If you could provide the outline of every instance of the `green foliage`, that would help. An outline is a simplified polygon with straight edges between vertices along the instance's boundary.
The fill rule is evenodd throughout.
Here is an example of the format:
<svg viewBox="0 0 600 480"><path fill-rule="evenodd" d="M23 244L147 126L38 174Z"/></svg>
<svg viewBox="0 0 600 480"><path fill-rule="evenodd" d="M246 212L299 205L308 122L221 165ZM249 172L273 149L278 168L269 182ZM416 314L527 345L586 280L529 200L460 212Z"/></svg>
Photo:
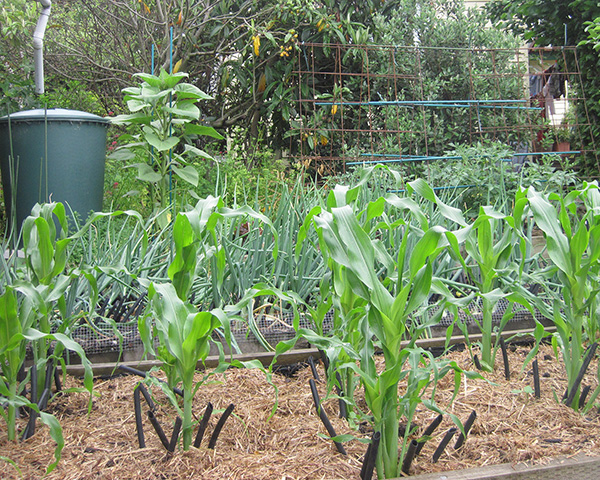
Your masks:
<svg viewBox="0 0 600 480"><path fill-rule="evenodd" d="M579 45L576 58L572 55L565 55L566 65L562 65L564 71L580 71L583 94L578 95L578 102L586 102L586 108L577 108L578 124L589 125L582 133L582 138L587 139L583 148L593 151L593 156L585 159L582 166L585 176L592 176L599 168L595 156L598 152L594 152L593 145L588 144L592 138L598 138L600 131L600 79L597 74L598 53L594 48L594 41L588 41L588 33L594 34L593 23L600 15L600 6L596 1L590 0L575 1L567 0L554 0L541 2L536 0L495 0L485 5L491 20L519 35L527 42L533 42L537 46Z"/></svg>
<svg viewBox="0 0 600 480"><path fill-rule="evenodd" d="M192 164L195 158L211 159L210 155L194 145L190 139L199 136L210 136L217 139L224 138L212 128L192 123L200 118L200 109L195 105L198 101L212 98L190 83L180 83L189 76L184 73L167 74L163 69L159 76L147 74L136 74L142 81L141 86L124 89L127 106L131 114L112 117L111 122L117 125L138 125L141 132L135 135L127 135L122 139L130 142L115 150L111 157L120 160L141 160L129 166L137 169L137 179L150 185L150 200L157 211L163 211L179 201L175 197L178 181L193 187L198 186L198 173ZM181 189L188 194L191 190Z"/></svg>

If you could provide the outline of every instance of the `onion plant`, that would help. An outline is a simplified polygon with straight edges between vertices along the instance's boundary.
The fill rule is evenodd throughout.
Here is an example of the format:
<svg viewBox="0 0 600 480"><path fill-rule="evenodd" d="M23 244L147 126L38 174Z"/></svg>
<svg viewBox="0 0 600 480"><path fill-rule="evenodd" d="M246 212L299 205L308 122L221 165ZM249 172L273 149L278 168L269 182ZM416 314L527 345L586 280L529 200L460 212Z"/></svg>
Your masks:
<svg viewBox="0 0 600 480"><path fill-rule="evenodd" d="M545 195L530 187L527 195L536 225L543 231L550 265L539 273L542 282L556 278L561 286L555 296L551 310L543 301L536 302L540 311L553 320L557 330L552 340L556 353L560 350L567 374L569 393L574 388L579 389L576 383L577 376L583 363L585 354L585 342L593 343L598 339L600 319L598 305L600 262L600 193L596 182L584 183L582 189L575 189L563 196L556 194ZM600 391L599 386L587 403L586 409L590 408ZM579 391L577 391L570 406L577 410L579 403ZM546 289L550 294L555 293L550 289Z"/></svg>

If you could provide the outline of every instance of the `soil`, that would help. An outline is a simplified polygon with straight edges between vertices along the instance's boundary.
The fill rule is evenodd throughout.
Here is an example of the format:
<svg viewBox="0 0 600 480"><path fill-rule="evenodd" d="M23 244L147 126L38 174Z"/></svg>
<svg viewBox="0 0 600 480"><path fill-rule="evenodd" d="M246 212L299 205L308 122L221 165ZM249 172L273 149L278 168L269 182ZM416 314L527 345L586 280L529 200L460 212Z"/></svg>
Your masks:
<svg viewBox="0 0 600 480"><path fill-rule="evenodd" d="M65 445L58 468L45 477L49 480L126 479L132 480L223 479L244 480L358 479L366 445L356 440L345 443L347 457L336 451L316 413L309 386L311 368L301 368L289 377L274 373L272 382L278 388L276 413L270 418L276 399L275 391L259 370L230 370L225 374L215 375L197 392L194 411L200 417L210 400L215 408L201 446L184 453L180 448L168 455L144 414L144 428L147 447L140 450L137 439L132 395L140 377L128 376L95 380L95 395L91 414L87 414L88 396L85 392L57 395L47 410L57 416L63 428ZM445 471L492 464L525 462L542 463L552 456L581 454L600 455L600 416L595 408L584 416L557 402L554 395L561 397L565 389L564 371L547 345L538 354L542 399L535 399L527 387L533 388L531 366L520 372L529 347L517 347L510 351L511 379L505 380L500 353L494 373L485 375L487 380L463 380L458 395L450 406L454 379L448 375L440 384L435 398L438 406L456 415L464 422L474 409L477 419L463 447L454 451L452 441L437 463L432 463L432 455L444 434L453 425L448 415L413 462L410 474ZM0 479L40 479L53 459L54 443L47 429L38 422L36 434L25 442L8 442L4 426L0 434L1 455L14 461L22 475L8 462L0 461ZM326 399L323 405L338 434L352 434L358 438L369 438L370 431L352 431L345 420L338 418L337 399ZM156 415L169 437L176 416L162 392L155 388L152 394L158 405ZM206 446L218 419L230 402L235 404L234 413L226 423L213 450ZM420 407L416 418L417 438L437 414ZM451 353L461 368L474 369L467 351ZM594 361L583 383L595 389L597 365ZM67 387L81 386L80 379L67 378ZM327 396L326 386L319 382L318 387L322 400ZM319 375L323 378L322 366L318 365Z"/></svg>

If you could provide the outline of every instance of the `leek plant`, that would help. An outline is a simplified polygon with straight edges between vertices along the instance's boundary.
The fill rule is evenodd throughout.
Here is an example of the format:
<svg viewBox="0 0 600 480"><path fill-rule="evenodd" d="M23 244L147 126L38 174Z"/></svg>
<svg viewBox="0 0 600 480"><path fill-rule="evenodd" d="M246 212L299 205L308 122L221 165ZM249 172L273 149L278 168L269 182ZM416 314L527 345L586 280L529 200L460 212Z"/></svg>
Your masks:
<svg viewBox="0 0 600 480"><path fill-rule="evenodd" d="M336 337L327 337L304 329L300 332L313 344L324 349L329 357L332 373L340 372L347 377L353 372L364 389L365 400L373 419L374 429L382 434L377 461L379 478L399 477L409 437L412 431L411 423L417 407L422 404L437 412L441 412L434 402L435 386L441 377L454 370L456 387L460 384L461 369L454 363L434 359L431 354L416 346L415 342L424 335L428 327L438 323L443 313L442 307L435 310L428 300L434 291L445 298L451 295L441 280L434 276L434 263L447 247L449 231L438 225L431 225L415 200L389 195L370 202L363 211L355 211L352 205L361 187L350 188L338 186L329 194L327 208L315 207L305 222L305 228L312 224L318 233L320 248L331 274L331 295L340 320ZM383 247L382 237L401 231L400 241L393 256ZM443 204L442 209L444 217L464 223L459 211ZM383 371L378 374L373 356L376 348L382 350L384 361ZM406 433L400 443L398 437L398 427L401 416L407 420ZM355 391L346 391L344 398L350 403ZM433 385L431 398L425 398L425 390ZM408 217L397 212L409 212ZM407 387L399 387L404 380ZM299 241L307 234L304 230ZM331 382L335 375L328 376Z"/></svg>
<svg viewBox="0 0 600 480"><path fill-rule="evenodd" d="M576 380L584 360L586 342L592 343L598 340L600 318L598 308L600 261L600 193L596 182L588 183L584 182L582 189L575 189L564 196L557 194L545 195L530 187L527 195L536 225L543 231L550 265L539 273L542 282L547 283L556 277L560 286L557 292L548 289L549 294L555 294L551 310L544 301L538 301L537 305L541 312L554 321L557 331L551 339L557 356L559 348L567 372L568 390L573 400L570 406L574 409L578 409L580 392ZM600 392L599 386L588 401L585 410L590 408ZM579 390L572 395L573 387Z"/></svg>

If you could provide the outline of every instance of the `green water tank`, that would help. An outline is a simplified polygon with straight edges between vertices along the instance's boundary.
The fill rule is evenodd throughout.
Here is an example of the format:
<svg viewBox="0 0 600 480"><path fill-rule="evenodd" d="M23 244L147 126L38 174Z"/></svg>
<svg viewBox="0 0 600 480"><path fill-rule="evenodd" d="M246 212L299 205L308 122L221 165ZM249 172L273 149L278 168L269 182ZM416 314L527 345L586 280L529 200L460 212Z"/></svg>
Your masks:
<svg viewBox="0 0 600 480"><path fill-rule="evenodd" d="M6 210L8 221L14 200L18 228L36 203L53 202L63 202L68 212L76 212L81 220L85 220L91 211L101 211L103 197L106 139L109 120L104 118L84 112L64 109L38 109L15 113L0 118L0 160Z"/></svg>

